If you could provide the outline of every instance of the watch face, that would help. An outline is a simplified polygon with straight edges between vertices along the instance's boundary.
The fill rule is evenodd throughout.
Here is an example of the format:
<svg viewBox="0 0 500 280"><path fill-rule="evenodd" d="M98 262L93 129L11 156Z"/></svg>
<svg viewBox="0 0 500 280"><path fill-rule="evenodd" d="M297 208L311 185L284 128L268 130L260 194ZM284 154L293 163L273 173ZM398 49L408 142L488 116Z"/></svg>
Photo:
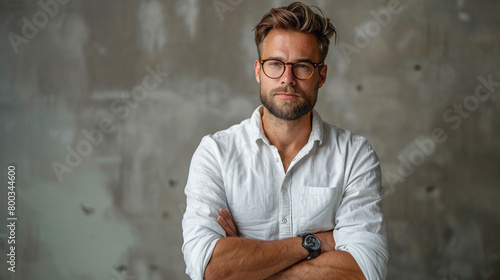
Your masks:
<svg viewBox="0 0 500 280"><path fill-rule="evenodd" d="M321 247L319 239L311 235L305 237L305 240L304 240L307 245L308 246L313 250L317 250Z"/></svg>

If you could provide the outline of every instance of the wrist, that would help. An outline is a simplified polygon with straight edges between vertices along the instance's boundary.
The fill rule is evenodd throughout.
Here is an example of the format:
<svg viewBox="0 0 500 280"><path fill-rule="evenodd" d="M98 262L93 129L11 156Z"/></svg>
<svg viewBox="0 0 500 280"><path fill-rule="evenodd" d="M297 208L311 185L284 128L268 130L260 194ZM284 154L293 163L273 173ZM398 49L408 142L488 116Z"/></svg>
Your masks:
<svg viewBox="0 0 500 280"><path fill-rule="evenodd" d="M308 233L303 234L299 235L302 239L302 245L308 254L303 260L310 260L315 258L320 255L321 251L321 247L322 247L320 239L316 236L312 234Z"/></svg>
<svg viewBox="0 0 500 280"><path fill-rule="evenodd" d="M320 239L321 243L321 252L325 252L334 251L335 249L335 244L336 246L333 236L333 231L329 231L325 232L322 232L314 234Z"/></svg>

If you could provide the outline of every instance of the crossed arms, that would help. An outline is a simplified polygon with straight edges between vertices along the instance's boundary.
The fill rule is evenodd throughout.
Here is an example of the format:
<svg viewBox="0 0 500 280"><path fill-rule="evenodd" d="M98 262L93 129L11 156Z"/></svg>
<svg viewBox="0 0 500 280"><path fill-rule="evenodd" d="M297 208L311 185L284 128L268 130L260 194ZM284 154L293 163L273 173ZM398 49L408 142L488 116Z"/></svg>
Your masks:
<svg viewBox="0 0 500 280"><path fill-rule="evenodd" d="M378 160L369 145L356 149L359 155L346 162L347 167L345 185L342 189L340 206L335 205L333 220L334 226L333 232L324 227L323 232L313 232L322 242L321 254L313 260L301 261L307 256L307 252L302 246L300 237L294 237L272 241L263 241L267 238L258 237L254 239L244 238L239 235L233 219L229 214L217 209L233 207L232 211L253 211L257 209L242 209L241 204L233 204L235 193L227 187L231 179L223 178L223 155L214 140L205 137L193 157L186 187L187 207L182 221L184 242L182 249L186 264L186 273L196 280L207 279L361 279L366 278L372 280L384 279L387 271L387 242L383 230L383 217L381 212L380 171ZM256 228L252 235L257 237L264 228ZM247 223L242 229L249 236Z"/></svg>
<svg viewBox="0 0 500 280"><path fill-rule="evenodd" d="M335 244L332 231L323 232L314 234L322 241L321 254L316 259L300 262L309 255L302 245L301 237L296 237L274 241L263 241L239 237L239 233L231 215L227 209L220 209L217 221L225 231L227 237L219 240L216 245L211 258L205 270L205 279L209 280L214 279L290 279L365 279L364 275L354 259L348 252L340 251L335 251Z"/></svg>

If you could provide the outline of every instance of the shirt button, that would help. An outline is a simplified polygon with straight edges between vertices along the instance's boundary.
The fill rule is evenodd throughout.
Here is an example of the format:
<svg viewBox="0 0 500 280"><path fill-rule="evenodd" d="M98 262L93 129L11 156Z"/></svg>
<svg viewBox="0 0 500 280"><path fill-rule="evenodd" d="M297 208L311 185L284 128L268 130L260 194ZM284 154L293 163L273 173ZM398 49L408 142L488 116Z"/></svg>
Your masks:
<svg viewBox="0 0 500 280"><path fill-rule="evenodd" d="M281 189L282 193L286 193L287 191L287 187L286 189L285 187Z"/></svg>
<svg viewBox="0 0 500 280"><path fill-rule="evenodd" d="M278 164L279 162L279 158L275 158L275 160Z"/></svg>
<svg viewBox="0 0 500 280"><path fill-rule="evenodd" d="M282 221L283 224L286 224L287 223L287 219L285 218L283 218Z"/></svg>

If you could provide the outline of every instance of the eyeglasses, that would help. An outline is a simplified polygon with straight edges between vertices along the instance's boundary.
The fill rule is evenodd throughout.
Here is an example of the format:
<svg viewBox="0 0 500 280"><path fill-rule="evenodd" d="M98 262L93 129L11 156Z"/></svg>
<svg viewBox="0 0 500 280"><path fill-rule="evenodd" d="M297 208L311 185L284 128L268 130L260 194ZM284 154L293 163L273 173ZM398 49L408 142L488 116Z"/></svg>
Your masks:
<svg viewBox="0 0 500 280"><path fill-rule="evenodd" d="M292 65L292 72L295 77L300 80L306 80L310 78L313 74L316 67L320 67L324 65L324 63L315 63L304 61L297 62L291 63L286 63L282 61L275 59L269 59L265 60L261 60L260 62L262 66L263 71L266 76L272 79L277 79L281 77L284 73L286 69L286 65Z"/></svg>

